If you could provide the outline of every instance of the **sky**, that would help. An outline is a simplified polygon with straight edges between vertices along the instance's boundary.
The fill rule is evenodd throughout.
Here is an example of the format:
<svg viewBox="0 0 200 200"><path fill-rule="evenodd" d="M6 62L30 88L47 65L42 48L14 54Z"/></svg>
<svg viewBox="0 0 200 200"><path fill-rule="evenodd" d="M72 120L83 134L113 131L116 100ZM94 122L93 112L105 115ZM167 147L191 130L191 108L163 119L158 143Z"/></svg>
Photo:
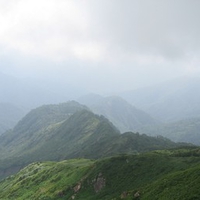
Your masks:
<svg viewBox="0 0 200 200"><path fill-rule="evenodd" d="M0 0L0 72L18 77L49 80L57 81L64 84L70 84L84 88L88 91L104 94L133 89L154 84L181 76L190 75L200 75L200 27L199 23L200 15L200 0L33 0Z"/></svg>

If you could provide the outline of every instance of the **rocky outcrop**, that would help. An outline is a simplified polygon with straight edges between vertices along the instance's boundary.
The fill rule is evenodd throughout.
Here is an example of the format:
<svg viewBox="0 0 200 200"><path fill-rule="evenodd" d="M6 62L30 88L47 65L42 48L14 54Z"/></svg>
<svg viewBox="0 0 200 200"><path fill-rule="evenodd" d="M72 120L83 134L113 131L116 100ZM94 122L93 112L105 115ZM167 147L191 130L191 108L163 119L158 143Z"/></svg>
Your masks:
<svg viewBox="0 0 200 200"><path fill-rule="evenodd" d="M81 183L78 183L73 189L76 194L81 188Z"/></svg>
<svg viewBox="0 0 200 200"><path fill-rule="evenodd" d="M139 198L140 196L140 191L137 191L134 195L135 198Z"/></svg>
<svg viewBox="0 0 200 200"><path fill-rule="evenodd" d="M102 173L99 173L98 177L94 180L94 189L96 193L100 192L101 191L104 186L105 188L106 183L106 179L103 177Z"/></svg>
<svg viewBox="0 0 200 200"><path fill-rule="evenodd" d="M129 192L125 191L121 194L121 199L125 199L127 197L128 193Z"/></svg>

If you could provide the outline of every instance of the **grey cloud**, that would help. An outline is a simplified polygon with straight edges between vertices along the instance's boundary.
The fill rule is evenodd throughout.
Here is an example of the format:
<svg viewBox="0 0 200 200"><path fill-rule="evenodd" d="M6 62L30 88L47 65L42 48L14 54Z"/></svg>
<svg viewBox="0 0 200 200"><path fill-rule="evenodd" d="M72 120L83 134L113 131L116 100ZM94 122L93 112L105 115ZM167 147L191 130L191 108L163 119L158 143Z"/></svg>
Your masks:
<svg viewBox="0 0 200 200"><path fill-rule="evenodd" d="M101 2L97 1L91 6L95 17L94 18L93 26L99 37L104 37L111 42L111 48L118 46L123 49L123 51L140 53L145 54L153 54L160 55L169 59L179 58L186 55L188 51L195 51L200 48L199 44L200 32L199 20L200 16L200 1L192 0L193 1L185 0L150 0L152 1L144 0L139 1L127 0L122 1L118 0L112 1L108 1L102 0Z"/></svg>
<svg viewBox="0 0 200 200"><path fill-rule="evenodd" d="M195 72L199 65L200 61L199 57L200 53L200 28L199 24L200 14L200 1L196 0L73 0L69 1L43 0L30 1L26 0L16 1L12 0L11 18L0 20L2 24L0 32L5 37L5 41L0 37L0 47L1 71L18 75L39 77L48 76L44 78L55 80L62 79L65 84L80 85L88 90L106 92L121 90L143 86L183 75L188 71ZM29 3L28 9L20 7L23 12L18 13L18 9L16 2L23 4L23 2L31 2L36 10L40 4L37 16L33 11L31 17L27 11L31 9ZM14 17L12 14L19 14L17 24L12 25ZM70 14L67 2L72 2L71 7L76 11ZM9 33L5 35L2 32L5 20L8 20L5 30ZM7 11L10 7L6 6ZM44 18L44 13L47 18Z"/></svg>

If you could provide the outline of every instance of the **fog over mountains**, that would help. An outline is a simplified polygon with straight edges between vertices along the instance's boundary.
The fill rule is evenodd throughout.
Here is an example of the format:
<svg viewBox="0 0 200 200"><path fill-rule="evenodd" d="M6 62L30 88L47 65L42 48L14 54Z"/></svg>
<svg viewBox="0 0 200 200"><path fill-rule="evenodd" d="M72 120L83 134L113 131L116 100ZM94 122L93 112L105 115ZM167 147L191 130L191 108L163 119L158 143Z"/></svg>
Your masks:
<svg viewBox="0 0 200 200"><path fill-rule="evenodd" d="M138 199L143 200L170 199L183 200L200 199L199 179L200 161L200 29L199 23L200 15L200 1L196 0L82 0L13 0L9 1L1 0L0 5L0 189L0 200L33 200L44 199L53 200L72 199L83 200Z"/></svg>
<svg viewBox="0 0 200 200"><path fill-rule="evenodd" d="M54 80L50 81L50 82L44 78L43 80L37 79L35 80L22 78L18 77L15 77L1 73L0 74L0 92L1 90L0 97L1 101L0 102L5 102L10 103L25 109L29 110L38 106L45 104L54 103L58 103L73 99L81 94L81 89L77 92L77 88L69 85L70 84L55 83Z"/></svg>
<svg viewBox="0 0 200 200"><path fill-rule="evenodd" d="M108 118L121 132L129 131L133 131L136 132L140 130L140 128L145 126L152 125L152 126L161 123L157 120L156 120L149 115L143 111L134 107L134 106L130 104L122 98L117 96L103 97L99 95L91 94L89 94L78 99L79 102L83 104L88 106L93 112L104 116Z"/></svg>
<svg viewBox="0 0 200 200"><path fill-rule="evenodd" d="M193 123L193 127L197 130L198 123L197 122L200 116L200 97L199 93L200 85L200 79L197 77L183 77L164 82L157 85L130 91L125 91L114 96L105 96L94 94L86 94L88 92L71 85L65 84L54 84L54 81L50 82L45 82L39 81L35 84L30 80L25 80L21 78L17 78L1 73L1 95L1 99L0 103L1 115L0 132L1 134L7 130L14 127L21 118L32 109L45 104L51 104L62 103L71 100L75 100L86 106L95 113L106 117L122 132L129 131L140 132L152 135L163 135L175 141L188 142L199 144L198 140L199 136L197 132L191 131L191 123ZM184 119L184 131L178 133L177 131L183 123ZM172 132L165 131L167 126Z"/></svg>
<svg viewBox="0 0 200 200"><path fill-rule="evenodd" d="M200 88L200 77L181 77L152 87L148 87L140 89L122 93L121 95L128 101L137 107L142 109L154 117L164 121L174 121L194 117L200 117L200 108L199 104L200 100L200 95L198 91Z"/></svg>

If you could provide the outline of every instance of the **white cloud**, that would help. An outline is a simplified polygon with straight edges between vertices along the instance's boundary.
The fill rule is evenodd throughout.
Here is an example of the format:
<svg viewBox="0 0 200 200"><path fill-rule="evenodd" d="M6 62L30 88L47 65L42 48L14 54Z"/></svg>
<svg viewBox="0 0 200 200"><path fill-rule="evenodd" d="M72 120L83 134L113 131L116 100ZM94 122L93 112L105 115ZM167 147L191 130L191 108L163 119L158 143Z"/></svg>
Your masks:
<svg viewBox="0 0 200 200"><path fill-rule="evenodd" d="M89 23L89 18L83 3L78 3L73 1L55 0L38 0L34 1L30 0L23 0L19 1L15 1L5 12L1 12L0 19L0 43L8 50L15 50L20 52L24 54L33 55L43 56L50 59L65 59L74 55L74 49L77 45L78 42L82 42L85 38L87 34ZM1 11L5 9L6 3L2 2L4 6L1 5Z"/></svg>
<svg viewBox="0 0 200 200"><path fill-rule="evenodd" d="M5 57L8 64L4 67L17 68L23 70L27 69L31 75L35 69L37 75L37 72L61 71L71 75L70 79L74 78L74 82L85 79L85 85L90 78L90 84L94 87L113 83L112 79L115 79L115 87L134 85L136 80L138 84L158 79L163 80L190 72L199 73L200 55L200 28L199 24L200 12L200 1L194 0L115 0L8 0L0 0L0 58ZM94 82L98 80L98 84L92 84ZM104 77L104 81L100 76Z"/></svg>

